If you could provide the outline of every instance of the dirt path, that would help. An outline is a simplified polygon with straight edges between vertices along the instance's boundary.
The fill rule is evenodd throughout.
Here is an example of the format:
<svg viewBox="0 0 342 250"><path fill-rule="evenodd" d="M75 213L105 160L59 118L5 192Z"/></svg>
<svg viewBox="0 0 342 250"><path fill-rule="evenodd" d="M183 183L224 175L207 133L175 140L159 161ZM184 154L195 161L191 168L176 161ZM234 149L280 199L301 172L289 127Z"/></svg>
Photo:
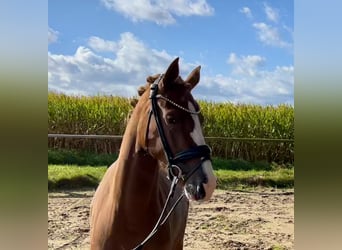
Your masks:
<svg viewBox="0 0 342 250"><path fill-rule="evenodd" d="M278 249L294 249L294 194L292 190L259 189L251 192L244 192L216 190L211 202L201 204L191 204L185 238L184 250L222 249L235 250ZM69 192L48 193L48 249L89 249L89 205L94 191L67 191Z"/></svg>

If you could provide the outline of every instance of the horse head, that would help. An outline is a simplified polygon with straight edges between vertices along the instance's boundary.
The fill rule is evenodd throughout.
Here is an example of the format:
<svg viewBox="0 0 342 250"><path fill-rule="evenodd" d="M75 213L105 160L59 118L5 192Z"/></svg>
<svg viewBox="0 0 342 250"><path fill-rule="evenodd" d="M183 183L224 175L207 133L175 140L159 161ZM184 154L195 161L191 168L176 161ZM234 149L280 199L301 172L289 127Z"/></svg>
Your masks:
<svg viewBox="0 0 342 250"><path fill-rule="evenodd" d="M152 76L148 77L146 86L139 89L140 99L136 106L138 117L138 134L137 147L143 149L154 158L162 162L169 167L169 175L179 177L184 188L186 196L190 200L208 200L216 187L216 178L214 174L210 157L211 152L210 148L206 145L202 130L202 118L199 105L191 94L192 89L197 85L200 79L200 66L194 69L184 81L179 74L178 57L169 66L164 74Z"/></svg>

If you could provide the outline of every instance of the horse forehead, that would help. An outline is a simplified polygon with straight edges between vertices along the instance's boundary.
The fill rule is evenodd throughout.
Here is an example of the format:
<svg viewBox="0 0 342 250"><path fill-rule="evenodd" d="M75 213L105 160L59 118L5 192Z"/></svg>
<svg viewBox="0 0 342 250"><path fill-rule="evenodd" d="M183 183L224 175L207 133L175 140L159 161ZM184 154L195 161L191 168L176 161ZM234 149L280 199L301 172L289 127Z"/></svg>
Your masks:
<svg viewBox="0 0 342 250"><path fill-rule="evenodd" d="M191 95L192 94L187 93L186 90L178 90L174 91L165 95L165 97L166 97L179 105L185 108L188 108L188 105L189 101L193 103L194 103L194 101ZM172 104L168 102L166 102L166 106L172 108L176 107Z"/></svg>
<svg viewBox="0 0 342 250"><path fill-rule="evenodd" d="M181 76L179 76L175 79L175 83L177 84L184 85L185 82L184 81Z"/></svg>
<svg viewBox="0 0 342 250"><path fill-rule="evenodd" d="M199 106L198 104L192 96L193 95L190 95L187 101L188 109L192 111L194 111L194 112L199 110Z"/></svg>

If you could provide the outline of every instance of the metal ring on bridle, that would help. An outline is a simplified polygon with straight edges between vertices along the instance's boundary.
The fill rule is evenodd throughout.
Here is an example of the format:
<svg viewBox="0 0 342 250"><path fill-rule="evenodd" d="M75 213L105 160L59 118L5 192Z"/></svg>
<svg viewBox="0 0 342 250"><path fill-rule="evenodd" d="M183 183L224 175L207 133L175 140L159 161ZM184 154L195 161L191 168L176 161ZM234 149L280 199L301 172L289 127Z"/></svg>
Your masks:
<svg viewBox="0 0 342 250"><path fill-rule="evenodd" d="M170 173L171 173L173 177L178 177L176 178L181 179L183 178L182 173L182 171L180 167L176 165L171 165L170 169ZM176 173L174 173L174 169L176 169Z"/></svg>

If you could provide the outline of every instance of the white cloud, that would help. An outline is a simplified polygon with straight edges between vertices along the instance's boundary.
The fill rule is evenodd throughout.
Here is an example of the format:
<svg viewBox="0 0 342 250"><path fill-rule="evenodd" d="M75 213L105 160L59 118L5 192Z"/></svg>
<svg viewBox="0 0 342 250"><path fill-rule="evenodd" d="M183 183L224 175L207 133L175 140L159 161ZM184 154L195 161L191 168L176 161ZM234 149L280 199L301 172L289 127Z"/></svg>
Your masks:
<svg viewBox="0 0 342 250"><path fill-rule="evenodd" d="M105 41L104 39L94 36L93 36L88 39L88 45L93 49L96 51L101 52L114 52L118 50L118 46L115 42L111 41Z"/></svg>
<svg viewBox="0 0 342 250"><path fill-rule="evenodd" d="M257 95L262 97L283 96L287 98L292 97L294 84L293 74L294 70L293 66L277 66L274 71L264 71L260 73L260 78L257 82L256 87L254 90Z"/></svg>
<svg viewBox="0 0 342 250"><path fill-rule="evenodd" d="M118 41L110 41L97 37L89 37L87 46L79 46L73 55L63 55L48 53L48 72L49 90L52 90L69 94L87 95L104 94L131 97L137 94L137 88L144 84L147 76L164 72L172 60L176 57L163 50L157 50L148 47L130 32L122 33ZM228 101L237 103L273 104L286 103L293 104L293 66L286 67L282 66L277 67L273 70L264 70L266 59L258 55L238 55L231 53L226 62L232 66L232 73L211 76L206 73L206 65L202 63L189 63L181 59L180 64L181 76L185 77L195 66L202 65L201 81L194 91L195 98L205 99L211 101ZM112 53L101 55L104 50Z"/></svg>
<svg viewBox="0 0 342 250"><path fill-rule="evenodd" d="M160 25L168 25L176 22L175 16L190 16L194 15L205 16L211 15L214 13L214 9L204 0L133 0L129 1L125 0L101 0L105 7L111 10L117 11L133 21L133 22L142 21L151 21L156 23Z"/></svg>
<svg viewBox="0 0 342 250"><path fill-rule="evenodd" d="M272 25L268 24L264 22L254 22L252 25L257 32L257 36L259 41L266 45L281 48L292 49L293 47L292 43L293 37L293 32L290 28L283 24L281 26L279 23L280 18L279 11L265 3L264 4L264 11L266 15L267 20L273 23ZM252 20L253 18L251 9L248 7L242 7L239 11L244 14L250 19ZM286 35L286 33L290 35L291 42L287 41L282 38L282 35Z"/></svg>
<svg viewBox="0 0 342 250"><path fill-rule="evenodd" d="M164 72L169 63L176 57L164 51L158 51L149 48L140 41L131 33L122 33L119 40L115 42L111 41L107 41L100 38L91 37L88 41L89 48L80 45L74 55L61 55L48 53L48 71L49 89L69 93L78 94L108 94L128 96L136 95L137 87L145 83L144 81L148 75ZM114 52L112 57L106 57L96 53L96 51L105 51L106 49Z"/></svg>
<svg viewBox="0 0 342 250"><path fill-rule="evenodd" d="M270 70L265 70L263 67L267 59L258 55L239 56L232 52L227 59L227 63L232 65L232 74L211 76L203 76L200 83L193 93L196 93L196 97L217 102L246 103L265 105L277 105L283 103L293 105L294 103L293 97L294 79L293 75L294 71L293 66L278 66Z"/></svg>
<svg viewBox="0 0 342 250"><path fill-rule="evenodd" d="M257 31L259 40L263 43L267 45L268 45L281 48L287 48L291 47L291 44L287 42L282 40L279 34L279 32L278 28L272 26L262 22L260 23L254 23L253 26Z"/></svg>
<svg viewBox="0 0 342 250"><path fill-rule="evenodd" d="M241 58L237 57L235 53L231 53L229 57L227 62L233 66L233 71L231 71L235 74L252 76L256 76L258 72L258 68L260 68L264 63L266 59L263 57L257 55L253 55L243 56Z"/></svg>
<svg viewBox="0 0 342 250"><path fill-rule="evenodd" d="M48 44L56 42L58 39L59 32L57 31L56 31L50 27L48 27Z"/></svg>
<svg viewBox="0 0 342 250"><path fill-rule="evenodd" d="M273 22L277 23L279 19L279 14L278 10L271 7L265 3L264 4L264 10L268 19L269 20Z"/></svg>
<svg viewBox="0 0 342 250"><path fill-rule="evenodd" d="M240 9L240 12L246 15L246 17L252 19L250 18L254 18L253 17L252 13L249 7L242 7L244 8Z"/></svg>
<svg viewBox="0 0 342 250"><path fill-rule="evenodd" d="M265 70L259 70L257 74L253 75L248 74L240 74L239 76L229 75L220 75L203 77L195 92L197 97L217 102L248 103L264 105L273 105L284 104L284 103L292 105L294 104L293 95L293 66L279 66L272 70L269 71Z"/></svg>

